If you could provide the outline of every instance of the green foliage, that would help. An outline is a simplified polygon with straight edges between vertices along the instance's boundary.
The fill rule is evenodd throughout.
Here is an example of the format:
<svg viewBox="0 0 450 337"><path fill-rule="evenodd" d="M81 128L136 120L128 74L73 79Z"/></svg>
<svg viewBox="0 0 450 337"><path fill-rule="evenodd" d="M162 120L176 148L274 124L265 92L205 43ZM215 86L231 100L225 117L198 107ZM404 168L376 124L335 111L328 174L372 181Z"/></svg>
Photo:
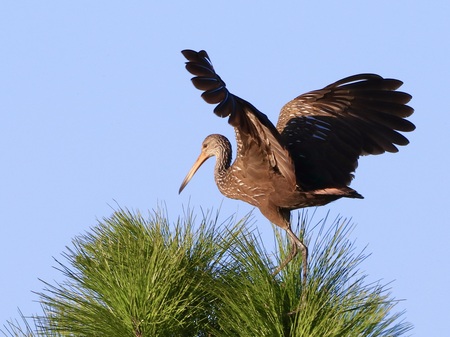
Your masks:
<svg viewBox="0 0 450 337"><path fill-rule="evenodd" d="M271 273L275 265L272 257L265 248L256 231L249 229L248 217L236 223L232 218L222 225L217 224L217 219L207 214L197 226L191 214L171 225L163 211L156 211L147 219L138 213L120 210L102 221L88 233L73 239L73 247L64 252L65 263L58 262L58 268L66 278L62 284L45 283L45 289L39 294L44 314L32 318L32 324L22 316L25 325L22 329L18 322L9 322L3 334L13 336L256 336L401 336L411 328L400 320L402 313L391 314L395 302L381 284L365 284L365 275L357 269L366 256L362 253L355 254L355 247L347 238L352 227L347 220L337 219L330 226L324 221L313 231L318 233L313 237L306 237L311 250L308 279L304 283L301 277L301 258L296 258L275 278ZM275 229L280 252L279 261L290 247L284 233ZM306 227L312 225L305 211L299 222L302 232L308 232Z"/></svg>
<svg viewBox="0 0 450 337"><path fill-rule="evenodd" d="M240 248L244 250L235 255L239 265L246 266L237 278L232 272L221 286L216 288L217 296L222 302L222 311L219 317L220 331L215 331L214 336L319 336L323 337L346 336L399 336L411 329L410 325L401 322L396 324L402 313L390 315L391 310L396 302L391 299L385 288L379 284L364 285L365 276L357 267L367 257L361 253L354 255L354 244L349 241L348 235L353 227L344 219L338 219L330 226L323 222L313 244L308 245L313 248L310 258L308 278L305 285L301 279L301 258L296 258L274 279L268 269L267 259L258 260L257 256L261 256L262 242L240 238ZM282 254L286 254L289 246L283 232L275 228ZM302 232L306 231L308 221L306 212L300 222Z"/></svg>

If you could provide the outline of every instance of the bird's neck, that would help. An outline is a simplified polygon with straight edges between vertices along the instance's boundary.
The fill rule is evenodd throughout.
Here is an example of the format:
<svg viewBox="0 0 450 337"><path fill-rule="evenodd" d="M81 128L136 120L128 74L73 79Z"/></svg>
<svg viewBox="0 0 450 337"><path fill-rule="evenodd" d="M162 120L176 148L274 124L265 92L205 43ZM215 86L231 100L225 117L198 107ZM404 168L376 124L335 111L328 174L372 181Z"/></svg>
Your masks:
<svg viewBox="0 0 450 337"><path fill-rule="evenodd" d="M218 148L217 147L218 152L216 153L215 176L220 179L227 175L228 172L231 165L232 155L232 151L231 144L230 144L227 139L226 142L222 142Z"/></svg>

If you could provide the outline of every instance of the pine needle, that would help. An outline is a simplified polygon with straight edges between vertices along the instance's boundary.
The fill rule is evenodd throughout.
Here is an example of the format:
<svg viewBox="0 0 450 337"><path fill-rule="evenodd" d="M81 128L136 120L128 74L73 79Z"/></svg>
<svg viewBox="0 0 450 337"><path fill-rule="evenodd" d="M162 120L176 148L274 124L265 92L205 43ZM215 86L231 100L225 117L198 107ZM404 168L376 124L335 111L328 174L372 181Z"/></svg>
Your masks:
<svg viewBox="0 0 450 337"><path fill-rule="evenodd" d="M157 209L146 219L140 213L119 209L110 217L103 219L88 232L75 238L62 257L62 261L56 260L57 266L63 277L62 283L44 282L44 290L38 293L44 314L27 318L22 315L22 328L18 321L8 322L3 332L4 336L135 336L319 336L323 337L400 336L410 330L411 326L401 320L403 313L392 313L396 303L384 285L377 283L367 284L365 274L359 269L362 261L368 257L362 251L357 254L355 244L350 239L352 227L349 220L337 218L329 225L327 217L314 225L307 212L302 212L298 220L299 228L310 248L309 274L305 284L301 278L301 259L296 258L274 278L271 273L277 261L281 260L290 247L282 230L274 229L278 245L276 260L264 246L258 233L251 225L250 215L239 221L231 217L223 224L218 223L218 213L203 212L203 218L198 222L189 208L175 224L170 224L165 210Z"/></svg>

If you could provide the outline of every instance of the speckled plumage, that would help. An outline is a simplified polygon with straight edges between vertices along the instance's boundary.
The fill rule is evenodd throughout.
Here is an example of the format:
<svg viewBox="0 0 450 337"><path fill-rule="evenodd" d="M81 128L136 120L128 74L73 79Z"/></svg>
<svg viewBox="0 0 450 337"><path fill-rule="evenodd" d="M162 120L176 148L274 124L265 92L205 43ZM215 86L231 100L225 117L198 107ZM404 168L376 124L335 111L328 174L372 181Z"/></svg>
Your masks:
<svg viewBox="0 0 450 337"><path fill-rule="evenodd" d="M267 117L248 102L230 93L221 78L216 74L206 51L183 50L183 55L187 58L186 69L194 75L192 81L195 87L204 91L202 96L206 102L217 105L214 110L215 115L228 118L228 122L234 127L236 134L237 152L235 161L231 165L231 144L223 135L209 135L203 143L201 155L181 185L180 192L205 160L216 155L215 179L220 192L230 198L242 200L256 207L273 223L287 231L292 243L292 252L276 271L280 270L297 254L297 247L301 249L304 261L304 278L306 274L307 247L292 232L290 224L290 211L298 208L323 205L342 197L363 198L357 192L349 187L360 155L375 154L398 151L396 145L408 145L408 140L397 131L407 132L415 130L415 126L404 118L413 114L413 109L406 104L412 97L407 93L396 91L403 83L399 80L383 78L374 74L362 74L348 77L320 89L301 95L289 102L282 108L276 128Z"/></svg>

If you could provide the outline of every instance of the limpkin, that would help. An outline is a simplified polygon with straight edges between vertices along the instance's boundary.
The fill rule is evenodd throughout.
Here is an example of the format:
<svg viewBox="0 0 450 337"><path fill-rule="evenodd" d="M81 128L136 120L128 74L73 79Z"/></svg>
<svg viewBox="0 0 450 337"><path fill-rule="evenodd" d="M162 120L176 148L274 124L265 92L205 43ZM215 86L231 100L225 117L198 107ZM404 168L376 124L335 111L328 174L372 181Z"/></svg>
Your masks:
<svg viewBox="0 0 450 337"><path fill-rule="evenodd" d="M235 161L231 164L232 153L230 141L225 137L217 134L210 135L203 141L200 155L182 183L179 192L183 190L198 169L208 157L216 156L215 181L221 193L227 197L244 201L258 208L265 217L274 224L286 230L291 243L290 253L274 272L278 273L301 250L303 261L303 279L306 280L308 251L307 246L291 231L290 210L311 206L320 206L340 198L363 198L360 194L349 187L359 156L364 155L398 151L396 145L406 145L410 142L398 131L407 132L415 130L415 126L405 118L411 115L414 110L406 104L410 101L412 95L396 90L404 83L395 79L384 78L375 74L360 74L344 78L323 88L299 96L287 103L281 110L276 128L268 118L251 104L228 91L224 82L215 71L208 55L205 51L182 50L182 54L187 59L186 68L193 75L192 82L196 88L204 91L201 96L207 103L218 104L213 112L220 117L228 117L228 123L234 127L236 137L237 151Z"/></svg>

